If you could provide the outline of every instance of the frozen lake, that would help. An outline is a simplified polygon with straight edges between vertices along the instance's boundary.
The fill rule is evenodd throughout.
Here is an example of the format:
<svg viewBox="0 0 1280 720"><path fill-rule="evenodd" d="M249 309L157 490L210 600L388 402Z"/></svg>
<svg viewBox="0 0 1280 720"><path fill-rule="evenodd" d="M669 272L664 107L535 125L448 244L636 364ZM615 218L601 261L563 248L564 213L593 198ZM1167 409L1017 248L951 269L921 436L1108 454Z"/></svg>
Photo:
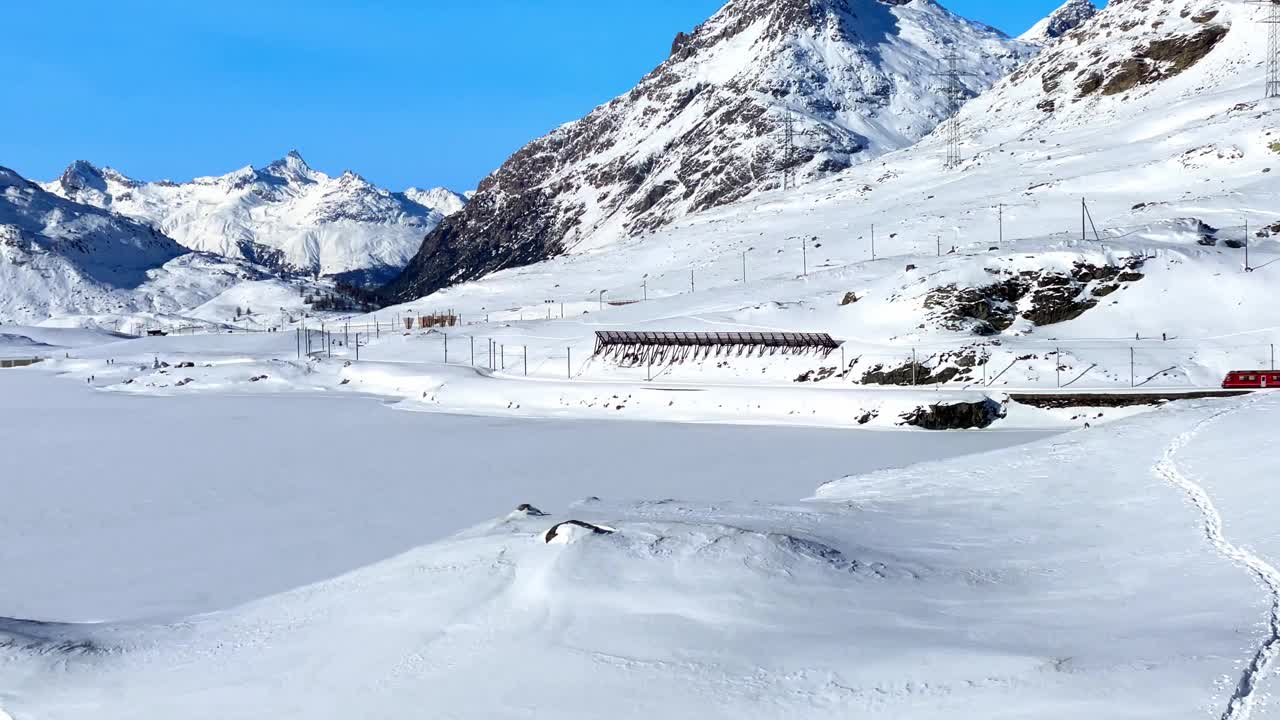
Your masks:
<svg viewBox="0 0 1280 720"><path fill-rule="evenodd" d="M38 371L0 371L0 429L4 500L0 511L0 616L83 621L178 616L224 608L344 573L507 513L523 501L552 510L592 495L612 500L674 498L697 501L791 502L810 496L821 483L847 475L1031 442L1047 432L903 433L825 429L505 419L396 411L375 400L311 395L138 397L102 392Z"/></svg>

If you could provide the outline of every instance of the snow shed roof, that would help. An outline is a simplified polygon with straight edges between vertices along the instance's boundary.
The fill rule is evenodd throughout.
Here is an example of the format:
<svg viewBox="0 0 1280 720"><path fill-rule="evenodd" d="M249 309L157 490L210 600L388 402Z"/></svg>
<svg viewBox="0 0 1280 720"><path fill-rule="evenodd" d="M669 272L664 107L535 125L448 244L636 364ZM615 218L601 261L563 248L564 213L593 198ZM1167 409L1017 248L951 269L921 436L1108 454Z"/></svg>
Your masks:
<svg viewBox="0 0 1280 720"><path fill-rule="evenodd" d="M690 332L645 332L623 331L597 331L596 354L612 348L621 347L729 347L805 349L830 351L838 348L841 344L825 333L749 332L745 333L719 332L708 333Z"/></svg>

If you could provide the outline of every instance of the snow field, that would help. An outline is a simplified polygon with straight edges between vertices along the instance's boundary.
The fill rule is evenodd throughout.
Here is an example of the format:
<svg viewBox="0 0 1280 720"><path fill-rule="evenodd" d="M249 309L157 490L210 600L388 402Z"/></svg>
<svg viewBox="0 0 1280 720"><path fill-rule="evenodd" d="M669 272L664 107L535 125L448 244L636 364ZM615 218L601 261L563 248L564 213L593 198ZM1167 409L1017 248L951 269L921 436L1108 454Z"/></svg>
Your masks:
<svg viewBox="0 0 1280 720"><path fill-rule="evenodd" d="M1280 407L1272 394L1251 402L1207 402L1009 450L857 475L826 484L810 502L782 504L587 501L563 507L524 498L552 514L541 518L518 512L358 572L234 609L170 625L126 624L79 628L6 625L35 646L81 637L105 652L36 654L9 648L3 707L48 718L74 717L89 707L96 717L156 717L179 707L217 717L393 716L403 707L432 707L438 713L508 718L549 709L567 717L645 716L847 717L850 709L872 717L1190 717L1219 712L1232 696L1237 666L1265 637L1270 598L1205 539L1199 511L1158 471L1173 437L1226 410L1226 422L1272 416ZM540 538L550 526L570 517L617 530L548 546ZM1262 511L1256 517L1226 516L1231 535L1245 542L1271 533ZM1195 433L1176 451L1179 464L1212 461L1217 447ZM1258 453L1244 488L1275 472L1274 453ZM42 667L58 665L56 681Z"/></svg>

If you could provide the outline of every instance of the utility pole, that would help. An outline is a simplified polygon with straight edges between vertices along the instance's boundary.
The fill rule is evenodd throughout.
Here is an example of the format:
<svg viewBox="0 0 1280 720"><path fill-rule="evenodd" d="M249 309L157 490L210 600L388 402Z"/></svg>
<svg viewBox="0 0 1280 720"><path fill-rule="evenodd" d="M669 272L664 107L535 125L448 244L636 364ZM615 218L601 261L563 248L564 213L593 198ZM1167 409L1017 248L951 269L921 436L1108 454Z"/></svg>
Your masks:
<svg viewBox="0 0 1280 720"><path fill-rule="evenodd" d="M696 291L694 274L694 270L695 269L691 268L690 273L690 292L693 293Z"/></svg>
<svg viewBox="0 0 1280 720"><path fill-rule="evenodd" d="M647 302L647 274L642 283L642 299Z"/></svg>
<svg viewBox="0 0 1280 720"><path fill-rule="evenodd" d="M942 253L941 252L941 235L935 235L936 244L937 248L937 257L941 257Z"/></svg>
<svg viewBox="0 0 1280 720"><path fill-rule="evenodd" d="M1082 229L1081 242L1087 241L1087 228L1092 227L1096 242L1101 242L1101 238L1093 221L1087 206L1087 199L1082 197L1081 201L1082 217L1081 225Z"/></svg>
<svg viewBox="0 0 1280 720"><path fill-rule="evenodd" d="M746 261L747 251L743 251L741 254L742 272L742 281L744 285L747 283L747 263Z"/></svg>
<svg viewBox="0 0 1280 720"><path fill-rule="evenodd" d="M803 276L807 277L807 238L801 236L802 250L802 268Z"/></svg>
<svg viewBox="0 0 1280 720"><path fill-rule="evenodd" d="M782 167L784 192L792 188L795 182L794 160L795 153L794 146L794 118L791 109L787 108L782 122L783 146L783 156Z"/></svg>
<svg viewBox="0 0 1280 720"><path fill-rule="evenodd" d="M871 226L871 232L870 236L871 244L871 258L873 261L876 259L875 236L875 226L874 222Z"/></svg>
<svg viewBox="0 0 1280 720"><path fill-rule="evenodd" d="M1251 271L1249 252L1249 238L1248 221L1246 217L1244 228L1244 269L1246 273Z"/></svg>
<svg viewBox="0 0 1280 720"><path fill-rule="evenodd" d="M1003 245L1003 203L998 205L998 220L999 228L998 245Z"/></svg>

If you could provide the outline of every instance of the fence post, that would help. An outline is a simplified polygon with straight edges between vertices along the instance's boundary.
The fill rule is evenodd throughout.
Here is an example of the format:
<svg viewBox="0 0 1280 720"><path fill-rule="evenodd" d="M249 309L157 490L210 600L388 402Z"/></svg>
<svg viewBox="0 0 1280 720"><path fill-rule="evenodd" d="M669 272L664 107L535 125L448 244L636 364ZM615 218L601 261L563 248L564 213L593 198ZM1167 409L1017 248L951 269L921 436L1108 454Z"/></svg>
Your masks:
<svg viewBox="0 0 1280 720"><path fill-rule="evenodd" d="M1131 361L1131 388L1135 387L1136 383L1135 360L1135 350L1132 346L1130 349Z"/></svg>
<svg viewBox="0 0 1280 720"><path fill-rule="evenodd" d="M359 333L357 332L355 337L356 341L355 350L355 359L359 362Z"/></svg>
<svg viewBox="0 0 1280 720"><path fill-rule="evenodd" d="M916 348L912 348L912 385L915 386L917 385L917 376L918 362Z"/></svg>
<svg viewBox="0 0 1280 720"><path fill-rule="evenodd" d="M500 356L500 371L505 372L505 343L500 346L501 351Z"/></svg>
<svg viewBox="0 0 1280 720"><path fill-rule="evenodd" d="M444 364L448 364L448 335L444 333L443 337L444 341Z"/></svg>
<svg viewBox="0 0 1280 720"><path fill-rule="evenodd" d="M566 347L567 353L566 357L567 363L567 378L572 380L571 357L571 347Z"/></svg>
<svg viewBox="0 0 1280 720"><path fill-rule="evenodd" d="M1055 348L1055 359L1057 382L1057 386L1060 390L1062 386L1061 381L1061 371L1062 367L1061 360L1061 352L1060 348Z"/></svg>
<svg viewBox="0 0 1280 720"><path fill-rule="evenodd" d="M527 377L528 371L528 350L527 345L523 347L523 374Z"/></svg>
<svg viewBox="0 0 1280 720"><path fill-rule="evenodd" d="M474 336L470 336L470 349L471 361L470 363L473 368L475 365L475 355Z"/></svg>

